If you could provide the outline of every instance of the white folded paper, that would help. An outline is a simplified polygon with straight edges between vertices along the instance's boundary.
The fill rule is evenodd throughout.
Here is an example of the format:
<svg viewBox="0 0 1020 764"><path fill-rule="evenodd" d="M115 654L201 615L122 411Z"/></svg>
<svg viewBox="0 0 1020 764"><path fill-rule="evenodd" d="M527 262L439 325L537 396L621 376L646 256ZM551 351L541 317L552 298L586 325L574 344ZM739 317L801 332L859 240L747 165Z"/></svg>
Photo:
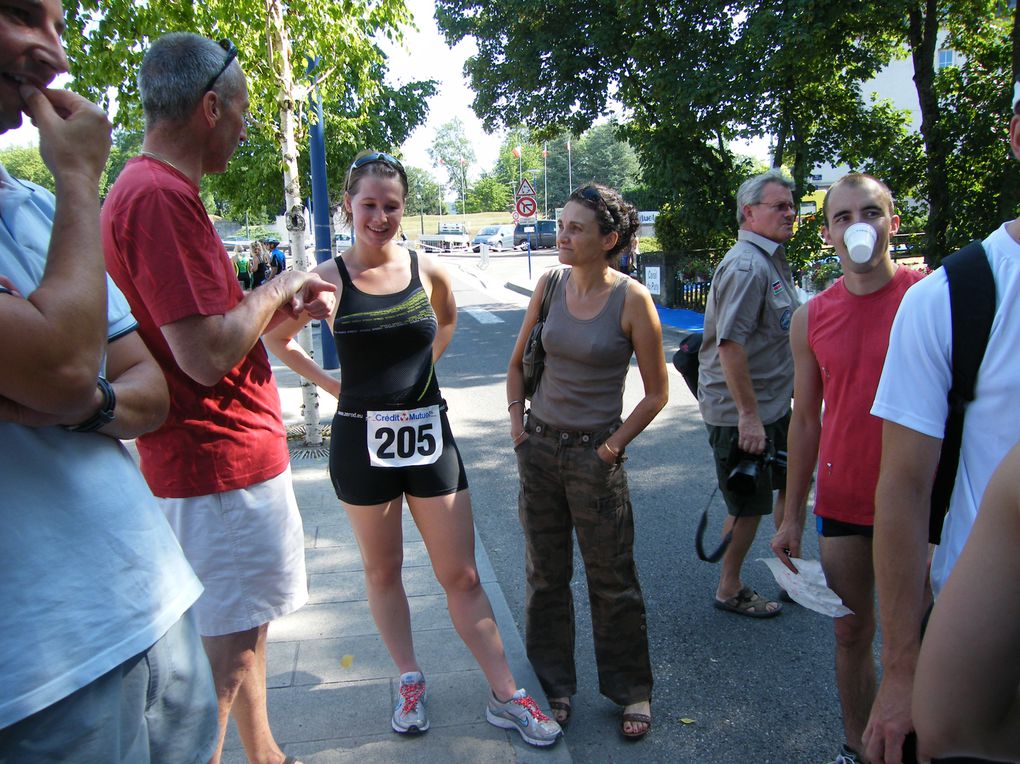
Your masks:
<svg viewBox="0 0 1020 764"><path fill-rule="evenodd" d="M794 575L777 557L757 558L768 566L779 586L786 590L792 599L806 608L830 617L841 617L853 613L826 584L826 580L819 561L790 558L799 573Z"/></svg>

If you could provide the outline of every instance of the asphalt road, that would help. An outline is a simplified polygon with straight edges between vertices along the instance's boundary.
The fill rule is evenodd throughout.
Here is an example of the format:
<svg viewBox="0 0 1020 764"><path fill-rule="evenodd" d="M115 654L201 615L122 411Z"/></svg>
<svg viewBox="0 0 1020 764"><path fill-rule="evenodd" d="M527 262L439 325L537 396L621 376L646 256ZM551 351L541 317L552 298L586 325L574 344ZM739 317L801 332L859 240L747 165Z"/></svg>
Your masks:
<svg viewBox="0 0 1020 764"><path fill-rule="evenodd" d="M635 513L637 566L645 595L655 683L653 703L654 729L644 742L623 741L617 733L618 708L598 693L586 586L579 556L575 553L575 593L579 687L567 739L575 762L675 762L695 764L730 764L737 762L808 764L832 761L843 738L832 668L833 640L830 619L789 604L778 618L761 621L725 613L710 606L719 569L696 559L693 546L694 527L713 490L714 479L705 432L695 401L677 373L670 368L671 398L663 412L629 448L627 467ZM519 628L523 632L523 545L516 509L517 479L505 410L504 371L528 299L502 287L506 281L528 282L524 255L493 255L483 271L478 256L443 256L454 274L460 315L456 336L437 369L471 484L476 524ZM765 565L753 559L767 556L772 527L766 519L745 565L745 581L768 596L779 592ZM625 398L625 414L640 397L640 379L633 364ZM719 528L725 510L718 496L712 499L710 531ZM533 257L533 277L556 260L552 255ZM668 360L676 346L677 332L667 329L663 343ZM804 556L817 557L815 534L807 530Z"/></svg>

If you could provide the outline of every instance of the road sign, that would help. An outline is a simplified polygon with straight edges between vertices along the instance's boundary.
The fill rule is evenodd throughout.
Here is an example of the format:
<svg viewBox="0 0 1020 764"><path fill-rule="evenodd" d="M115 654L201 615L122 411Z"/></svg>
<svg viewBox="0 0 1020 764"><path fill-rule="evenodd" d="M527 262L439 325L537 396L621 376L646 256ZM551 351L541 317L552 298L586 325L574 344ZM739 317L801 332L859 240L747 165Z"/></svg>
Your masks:
<svg viewBox="0 0 1020 764"><path fill-rule="evenodd" d="M537 211L537 204L534 196L520 196L516 202L516 212L523 218L529 218L535 216Z"/></svg>
<svg viewBox="0 0 1020 764"><path fill-rule="evenodd" d="M530 181L526 178L523 178L518 188L517 193L517 197L530 196L536 196L536 192L534 187Z"/></svg>
<svg viewBox="0 0 1020 764"><path fill-rule="evenodd" d="M515 223L519 222L520 218L520 217L519 213L515 210L512 215L512 218Z"/></svg>

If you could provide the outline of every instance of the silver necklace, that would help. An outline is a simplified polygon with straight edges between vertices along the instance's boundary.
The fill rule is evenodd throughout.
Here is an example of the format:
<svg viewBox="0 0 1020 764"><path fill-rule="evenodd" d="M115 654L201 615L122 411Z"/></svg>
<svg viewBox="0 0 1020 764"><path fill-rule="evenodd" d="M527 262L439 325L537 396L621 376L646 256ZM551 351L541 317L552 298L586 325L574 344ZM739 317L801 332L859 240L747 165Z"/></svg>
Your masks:
<svg viewBox="0 0 1020 764"><path fill-rule="evenodd" d="M140 150L139 155L149 158L169 166L187 177L191 177L185 171L164 157L148 150Z"/></svg>

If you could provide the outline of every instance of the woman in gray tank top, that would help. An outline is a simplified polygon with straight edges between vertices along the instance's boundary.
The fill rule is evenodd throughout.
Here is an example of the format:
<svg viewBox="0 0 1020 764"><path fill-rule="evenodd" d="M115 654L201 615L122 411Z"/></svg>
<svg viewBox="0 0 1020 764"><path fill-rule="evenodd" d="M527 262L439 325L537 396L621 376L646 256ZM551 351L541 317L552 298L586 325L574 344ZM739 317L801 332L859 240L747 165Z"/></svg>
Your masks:
<svg viewBox="0 0 1020 764"><path fill-rule="evenodd" d="M560 724L568 722L576 686L573 607L570 585L573 569L572 539L575 532L585 562L601 693L623 707L619 731L628 738L642 738L651 728L650 704L652 684L643 599L633 558L633 518L623 461L625 446L645 429L667 402L668 392L660 323L647 288L611 267L630 247L638 225L637 211L614 190L592 183L572 193L559 219L559 260L570 267L554 287L542 335L546 354L544 376L525 414L522 360L526 341L539 316L549 274L539 279L509 364L507 390L512 440L517 456L520 481L519 510L526 541L526 639L528 654ZM635 353L645 395L627 417L622 419L624 380Z"/></svg>

